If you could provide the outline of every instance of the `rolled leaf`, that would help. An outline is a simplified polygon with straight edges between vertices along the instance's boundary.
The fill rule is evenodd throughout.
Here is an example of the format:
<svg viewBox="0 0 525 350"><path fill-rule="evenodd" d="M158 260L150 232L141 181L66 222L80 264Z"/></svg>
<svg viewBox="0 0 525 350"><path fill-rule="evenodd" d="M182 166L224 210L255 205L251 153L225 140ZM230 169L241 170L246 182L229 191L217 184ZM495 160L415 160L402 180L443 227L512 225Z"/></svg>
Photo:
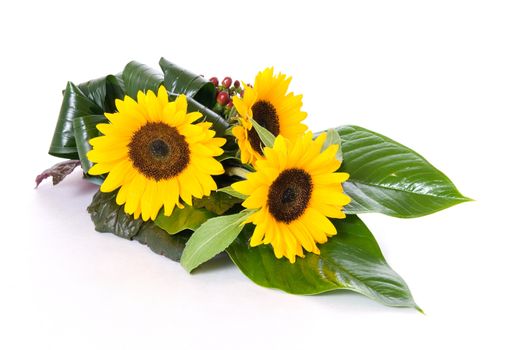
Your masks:
<svg viewBox="0 0 525 350"><path fill-rule="evenodd" d="M95 103L105 112L112 113L116 111L115 100L124 98L123 82L120 76L108 75L107 76L92 80L78 85L78 88L83 92L85 96Z"/></svg>
<svg viewBox="0 0 525 350"><path fill-rule="evenodd" d="M70 159L79 159L74 133L74 127L73 122L76 118L88 115L99 114L103 114L104 111L95 103L88 98L79 88L69 81L64 91L64 95L62 104L58 119L49 151L49 154L58 157Z"/></svg>
<svg viewBox="0 0 525 350"><path fill-rule="evenodd" d="M341 137L343 156L343 163L339 170L350 173L350 179L344 185L344 190L352 199L351 203L344 208L347 213L357 213L376 212L403 218L417 217L429 214L469 200L460 193L448 177L434 167L424 158L412 150L382 135L357 126L343 126L336 129Z"/></svg>
<svg viewBox="0 0 525 350"><path fill-rule="evenodd" d="M164 84L169 93L176 94L184 94L192 98L206 107L211 109L215 104L215 88L213 84L199 75L193 73L178 66L164 58L161 58L159 64L164 74Z"/></svg>
<svg viewBox="0 0 525 350"><path fill-rule="evenodd" d="M92 148L89 142L90 139L101 135L96 126L98 123L107 123L108 121L106 117L102 115L86 115L74 119L73 123L75 140L79 157L81 162L82 167L85 173L94 165L87 157L87 154Z"/></svg>
<svg viewBox="0 0 525 350"><path fill-rule="evenodd" d="M126 65L122 74L122 78L126 94L136 100L137 98L138 91L143 91L145 94L148 90L152 90L156 94L161 84L163 83L164 77L161 73L144 64L135 61L131 61Z"/></svg>

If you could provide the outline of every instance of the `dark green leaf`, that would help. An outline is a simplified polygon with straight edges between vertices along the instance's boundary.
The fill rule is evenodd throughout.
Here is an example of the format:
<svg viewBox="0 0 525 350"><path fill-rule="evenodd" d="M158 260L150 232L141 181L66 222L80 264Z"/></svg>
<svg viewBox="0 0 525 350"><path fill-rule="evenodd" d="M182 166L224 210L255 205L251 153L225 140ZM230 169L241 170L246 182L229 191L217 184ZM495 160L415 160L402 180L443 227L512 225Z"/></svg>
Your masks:
<svg viewBox="0 0 525 350"><path fill-rule="evenodd" d="M93 148L89 143L90 139L101 135L96 126L97 124L102 123L107 123L108 121L106 117L102 115L86 115L74 119L73 123L75 140L79 157L80 159L83 170L87 173L87 171L94 165L87 157L87 153Z"/></svg>
<svg viewBox="0 0 525 350"><path fill-rule="evenodd" d="M140 219L134 220L133 217L125 213L123 206L117 205L115 200L117 192L107 193L103 193L99 191L95 195L92 202L88 208L88 210L95 225L95 229L100 232L108 232L113 233L117 236L131 240L136 240L143 244L147 245L155 253L163 255L172 260L179 261L186 242L190 233L182 233L172 236L170 235L150 221L146 222Z"/></svg>
<svg viewBox="0 0 525 350"><path fill-rule="evenodd" d="M159 64L164 74L164 83L167 90L173 94L184 94L192 98L206 107L211 109L215 104L215 88L213 84L202 77L186 70L163 58L161 58Z"/></svg>
<svg viewBox="0 0 525 350"><path fill-rule="evenodd" d="M202 208L198 208L194 206L186 206L183 208L175 208L173 212L170 216L166 216L163 214L159 214L155 221L155 224L163 229L170 234L176 234L185 230L195 230L203 223L216 215L209 210Z"/></svg>
<svg viewBox="0 0 525 350"><path fill-rule="evenodd" d="M119 77L112 75L107 75L107 76L92 80L78 85L78 88L83 92L85 96L95 103L105 112L112 113L116 111L115 100L124 98L123 83Z"/></svg>
<svg viewBox="0 0 525 350"><path fill-rule="evenodd" d="M105 193L98 191L94 196L92 202L87 209L90 214L96 230L100 232L110 232L122 238L131 239L136 235L137 235L144 223L141 219L135 220L129 215L124 212L124 206L120 206L116 204L116 199L117 191L109 193Z"/></svg>
<svg viewBox="0 0 525 350"><path fill-rule="evenodd" d="M79 117L96 114L103 114L104 111L95 103L85 96L83 92L71 82L68 82L65 90L62 104L54 134L48 154L59 157L71 159L79 159L74 134L73 120Z"/></svg>
<svg viewBox="0 0 525 350"><path fill-rule="evenodd" d="M133 239L149 247L154 252L160 255L162 255L174 261L180 261L186 243L190 236L190 232L188 231L180 233L174 236L167 234L164 230L157 226L152 222L148 220L142 227L138 234Z"/></svg>
<svg viewBox="0 0 525 350"><path fill-rule="evenodd" d="M350 180L344 184L344 191L352 198L352 202L345 208L347 213L354 213L377 212L393 216L406 218L426 215L469 200L460 194L452 182L441 172L434 167L420 155L408 148L384 136L356 126L343 126L336 129L341 136L344 161L339 171L350 173Z"/></svg>
<svg viewBox="0 0 525 350"><path fill-rule="evenodd" d="M196 198L193 201L193 206L197 208L205 208L209 211L214 213L218 215L222 215L230 209L236 204L241 202L243 200L222 191L213 191L210 196L207 196L200 199Z"/></svg>
<svg viewBox="0 0 525 350"><path fill-rule="evenodd" d="M361 220L356 216L352 215L343 220L334 220L338 234L320 246L320 255L307 252L305 258L298 258L293 265L284 258L277 260L270 245L250 247L249 240L254 226L246 226L241 234L227 249L228 254L245 275L261 286L280 289L289 293L306 295L317 294L338 289L347 289L361 294L389 306L400 307L412 307L419 310L413 299L408 287L404 281L386 262L376 241L371 233Z"/></svg>
<svg viewBox="0 0 525 350"><path fill-rule="evenodd" d="M217 217L210 219L199 227L192 235L188 242L181 258L181 265L189 272L205 262L209 260L226 249L238 235L242 228L245 221L251 213L250 211L245 211L231 215Z"/></svg>
<svg viewBox="0 0 525 350"><path fill-rule="evenodd" d="M122 74L122 79L124 84L126 96L127 95L136 100L138 91L142 91L145 93L150 90L157 94L158 89L163 82L164 78L162 74L148 66L135 61L131 61L126 66Z"/></svg>

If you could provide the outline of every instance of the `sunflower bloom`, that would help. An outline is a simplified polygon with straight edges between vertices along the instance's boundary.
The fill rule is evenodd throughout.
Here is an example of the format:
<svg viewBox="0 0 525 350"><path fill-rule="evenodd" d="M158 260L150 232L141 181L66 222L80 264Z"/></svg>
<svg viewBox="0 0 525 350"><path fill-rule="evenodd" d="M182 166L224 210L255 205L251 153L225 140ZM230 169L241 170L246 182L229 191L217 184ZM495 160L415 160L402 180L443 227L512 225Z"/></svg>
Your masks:
<svg viewBox="0 0 525 350"><path fill-rule="evenodd" d="M350 202L350 198L343 192L342 183L349 178L349 174L336 171L342 163L335 157L339 145L331 145L322 152L322 147L326 139L325 132L312 141L312 132L307 132L301 137L292 142L280 136L276 138L273 148L264 147L264 158L255 163L255 172L248 174L247 179L233 184L232 187L237 191L249 197L243 202L243 207L257 210L246 220L256 225L249 245L271 244L277 258L286 257L291 263L295 262L297 256L304 257L303 248L308 252L320 254L317 244L325 243L329 237L338 233L329 218L345 218L342 207Z"/></svg>
<svg viewBox="0 0 525 350"><path fill-rule="evenodd" d="M302 103L302 95L295 95L287 91L292 78L280 73L276 77L272 68L268 68L257 74L253 88L245 85L243 98L233 96L233 103L240 117L240 123L231 130L237 140L241 153L241 162L253 164L258 160L262 158L263 152L262 142L251 122L252 118L275 136L281 135L290 140L294 140L303 134L308 128L300 122L306 118L306 113L301 111Z"/></svg>
<svg viewBox="0 0 525 350"><path fill-rule="evenodd" d="M127 96L122 100L116 100L117 113L105 113L110 123L106 124L98 124L97 129L104 135L90 140L93 149L87 155L90 160L96 164L89 170L89 174L94 175L108 174L100 189L103 192L111 192L120 187L116 199L117 204L124 205L125 213L132 214L136 220L140 215L143 220L155 219L159 211L163 206L165 215L170 216L175 206L184 207L180 199L188 205L192 205L192 197L201 198L210 194L217 186L212 176L224 173L223 167L214 157L223 154L221 147L227 141L222 138L215 138L215 131L210 129L212 124L207 122L193 123L203 116L198 112L187 113L187 101L185 96L180 94L174 102L169 102L166 89L162 86L158 89L158 95L151 91L138 93L137 101Z"/></svg>

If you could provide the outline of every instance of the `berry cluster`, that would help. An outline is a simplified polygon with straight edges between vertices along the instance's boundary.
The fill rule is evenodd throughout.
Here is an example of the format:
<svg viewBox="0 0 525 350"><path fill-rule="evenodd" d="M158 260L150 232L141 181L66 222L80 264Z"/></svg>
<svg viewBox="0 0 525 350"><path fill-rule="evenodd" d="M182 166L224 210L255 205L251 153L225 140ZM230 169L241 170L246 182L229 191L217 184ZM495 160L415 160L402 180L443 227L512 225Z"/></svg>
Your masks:
<svg viewBox="0 0 525 350"><path fill-rule="evenodd" d="M216 103L213 109L215 112L221 115L226 118L228 118L232 112L234 108L233 107L232 96L238 95L242 97L244 91L241 87L241 83L237 80L233 81L232 78L227 76L222 81L220 85L217 77L213 77L208 80L212 82L215 87L216 91Z"/></svg>

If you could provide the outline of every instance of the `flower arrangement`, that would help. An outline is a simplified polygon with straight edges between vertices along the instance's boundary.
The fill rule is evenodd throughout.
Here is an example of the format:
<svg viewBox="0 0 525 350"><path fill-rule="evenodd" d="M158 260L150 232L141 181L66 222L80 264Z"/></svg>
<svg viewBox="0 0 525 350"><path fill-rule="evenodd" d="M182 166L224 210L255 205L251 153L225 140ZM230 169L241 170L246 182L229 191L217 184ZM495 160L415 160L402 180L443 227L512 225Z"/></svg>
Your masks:
<svg viewBox="0 0 525 350"><path fill-rule="evenodd" d="M88 209L97 231L106 232L147 245L154 251L180 263L189 272L224 251L246 276L259 285L297 294L311 295L338 289L351 290L389 306L418 308L404 280L386 263L374 236L356 214L374 212L402 218L423 216L469 200L461 194L447 177L414 151L384 136L360 127L347 125L317 133L310 132L304 122L308 114L302 109L302 96L289 92L290 77L268 68L258 73L251 85L226 77L220 85L217 78L205 79L161 58L162 73L135 61L129 62L121 73L107 76L77 85L69 82L63 93L63 100L49 154L66 159L37 176L37 185L48 176L57 184L78 166L82 168L85 179L101 186Z"/></svg>

